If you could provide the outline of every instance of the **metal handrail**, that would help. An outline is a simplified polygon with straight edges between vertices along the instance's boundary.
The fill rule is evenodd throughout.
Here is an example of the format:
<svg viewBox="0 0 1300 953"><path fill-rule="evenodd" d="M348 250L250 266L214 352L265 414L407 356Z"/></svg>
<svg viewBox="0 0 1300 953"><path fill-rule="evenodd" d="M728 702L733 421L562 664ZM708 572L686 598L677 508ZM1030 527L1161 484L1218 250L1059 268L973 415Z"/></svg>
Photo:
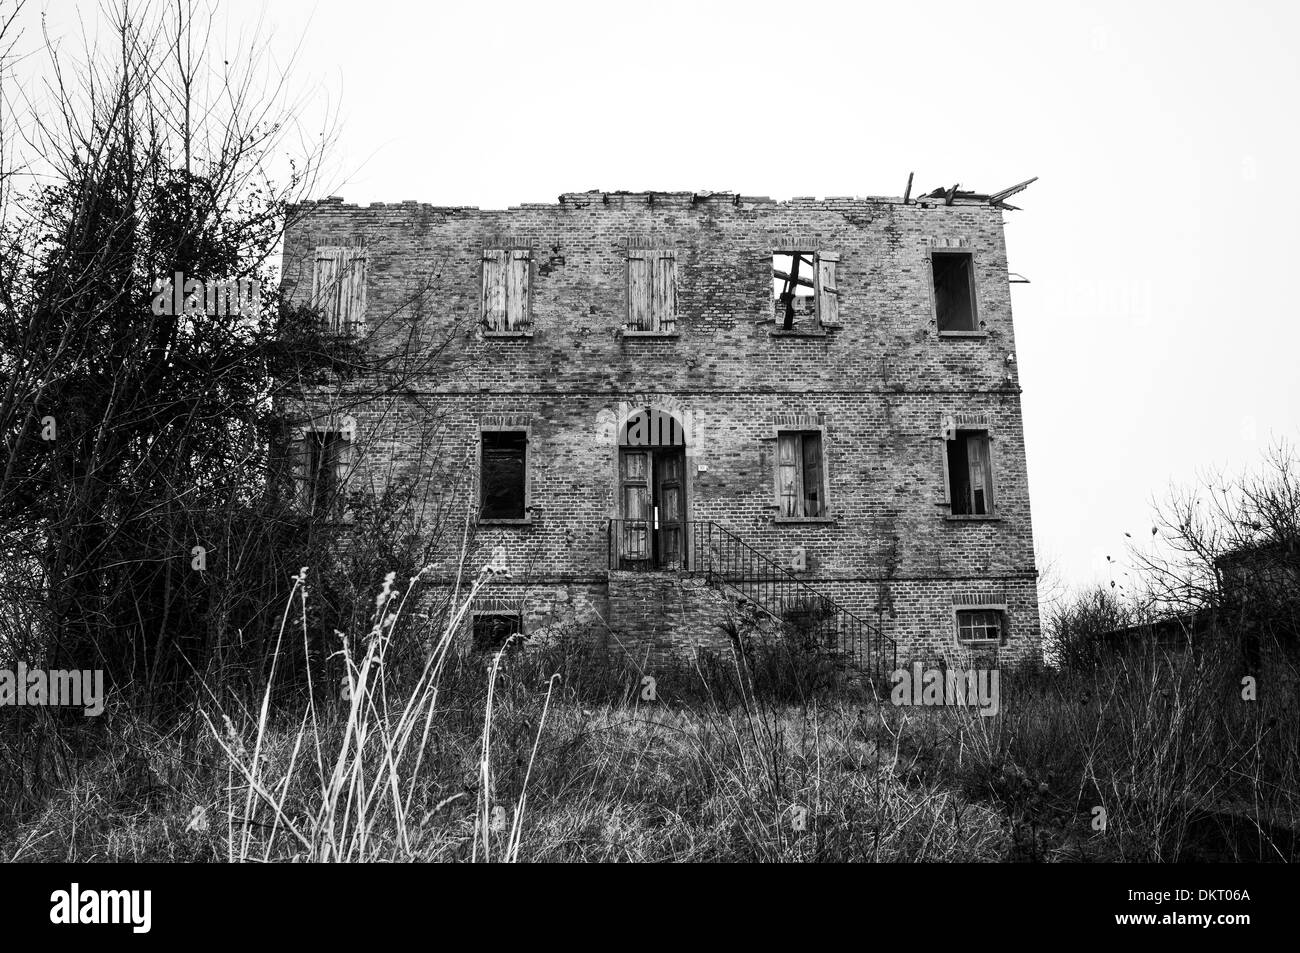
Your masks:
<svg viewBox="0 0 1300 953"><path fill-rule="evenodd" d="M810 643L825 646L833 643L835 650L851 655L860 667L883 674L897 666L897 641L885 634L880 626L868 623L761 552L715 521L684 521L656 525L652 520L609 520L606 530L610 569L629 568L692 569L703 572L711 585L728 587L795 634L802 634ZM680 530L665 565L655 561L650 532L664 528ZM624 550L628 529L638 534L634 559L629 559Z"/></svg>

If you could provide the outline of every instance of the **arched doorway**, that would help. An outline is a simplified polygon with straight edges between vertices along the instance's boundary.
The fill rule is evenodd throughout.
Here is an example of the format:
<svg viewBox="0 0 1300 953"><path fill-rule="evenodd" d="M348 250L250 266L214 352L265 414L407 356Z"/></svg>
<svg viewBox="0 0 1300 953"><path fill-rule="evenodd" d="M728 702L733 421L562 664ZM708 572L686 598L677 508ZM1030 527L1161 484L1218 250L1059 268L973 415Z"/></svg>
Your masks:
<svg viewBox="0 0 1300 953"><path fill-rule="evenodd" d="M619 428L618 495L618 568L640 570L685 568L687 563L686 486L686 434L682 421L669 412L651 406L630 412Z"/></svg>

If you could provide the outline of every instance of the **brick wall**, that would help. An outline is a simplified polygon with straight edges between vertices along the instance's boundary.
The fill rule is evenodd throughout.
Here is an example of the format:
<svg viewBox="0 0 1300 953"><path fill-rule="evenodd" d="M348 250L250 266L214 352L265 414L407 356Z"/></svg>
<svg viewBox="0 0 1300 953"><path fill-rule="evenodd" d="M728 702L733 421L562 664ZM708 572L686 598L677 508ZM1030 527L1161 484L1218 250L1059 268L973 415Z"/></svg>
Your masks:
<svg viewBox="0 0 1300 953"><path fill-rule="evenodd" d="M932 656L955 647L952 610L956 594L981 594L1008 607L1004 660L1038 655L1039 635L1030 511L1014 345L1001 212L984 205L902 205L898 199L763 200L748 197L598 193L564 194L558 203L492 211L407 204L358 207L331 200L307 206L285 242L285 283L295 300L307 299L315 246L363 245L369 261L366 317L375 350L396 354L407 341L436 364L392 398L357 406L356 481L376 486L406 471L434 480L445 512L462 520L478 501L474 469L479 428L502 416L528 421L532 517L527 526L478 526L473 545L482 553L503 545L530 623L602 617L615 630L631 603L609 583L606 520L617 514L617 421L630 407L661 406L686 423L689 519L718 521L762 553L784 562L798 544L810 557L804 580L899 639L901 657ZM839 325L815 337L773 335L771 250L793 246L838 253ZM831 520L812 523L775 522L775 427L782 415L800 415L823 428ZM995 520L947 519L940 422L948 414L983 414L992 438L998 512ZM533 248L532 337L503 339L485 335L480 320L481 249L507 243ZM629 244L675 249L677 259L677 335L663 338L626 337L625 251ZM932 310L927 251L932 245L972 250L982 337L940 338ZM454 568L441 562L433 577Z"/></svg>

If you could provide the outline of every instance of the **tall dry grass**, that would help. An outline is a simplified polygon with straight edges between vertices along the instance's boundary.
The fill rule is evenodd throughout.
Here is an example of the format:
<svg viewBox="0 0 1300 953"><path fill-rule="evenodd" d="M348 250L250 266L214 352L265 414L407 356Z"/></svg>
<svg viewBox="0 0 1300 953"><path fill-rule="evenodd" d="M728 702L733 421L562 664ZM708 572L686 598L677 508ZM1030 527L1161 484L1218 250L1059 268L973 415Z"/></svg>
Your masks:
<svg viewBox="0 0 1300 953"><path fill-rule="evenodd" d="M1300 789L1300 728L1293 694L1263 678L1258 701L1244 702L1231 655L1124 656L1085 670L1002 672L1000 715L986 719L974 709L896 708L869 683L806 676L811 667L777 645L655 666L657 698L642 699L643 662L596 655L589 633L576 632L546 647L473 654L457 638L472 600L494 577L485 569L444 613L419 666L403 665L399 620L418 600L418 587L385 581L370 629L356 639L338 638L344 684L277 694L274 677L249 704L213 690L187 715L165 722L115 697L99 725L27 724L21 751L13 732L0 732L0 785L16 794L0 824L0 856L15 860L377 861L609 861L1294 860ZM281 622L279 640L305 638L305 576ZM1097 807L1105 810L1105 830L1095 829Z"/></svg>

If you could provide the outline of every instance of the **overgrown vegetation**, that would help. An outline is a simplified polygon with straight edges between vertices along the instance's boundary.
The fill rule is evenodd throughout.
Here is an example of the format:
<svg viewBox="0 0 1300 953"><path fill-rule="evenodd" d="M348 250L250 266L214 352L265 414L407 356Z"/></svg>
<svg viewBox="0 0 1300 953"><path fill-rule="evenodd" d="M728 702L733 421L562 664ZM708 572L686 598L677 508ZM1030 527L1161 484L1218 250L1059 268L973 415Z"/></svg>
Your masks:
<svg viewBox="0 0 1300 953"><path fill-rule="evenodd" d="M219 83L227 110L200 109L203 53L186 8L115 21L116 52L80 91L58 86L55 111L30 127L49 161L37 184L18 190L11 138L0 140L0 427L7 455L0 485L0 667L16 662L108 669L113 686L105 714L96 720L39 707L0 711L0 858L8 860L1294 860L1300 811L1300 729L1295 687L1300 499L1292 456L1280 450L1263 478L1212 483L1207 493L1177 496L1150 536L1166 548L1135 550L1136 579L1063 602L1047 619L1054 666L1001 672L999 715L963 708L894 708L887 687L856 676L825 651L829 619L812 604L782 619L724 619L731 650L653 666L601 652L595 632L576 626L487 655L470 651L463 621L476 593L493 589L498 569L465 565L473 548L451 475L460 463L431 444L419 451L444 465L419 487L390 474L383 486L354 488L346 537L323 516L303 516L277 448L309 399L334 394L333 414L363 399L378 407L437 356L445 341L414 340L374 319L395 349L380 361L361 342L325 338L312 310L287 307L271 263L298 195L313 182L311 161L277 187L264 166L284 127L273 109L250 108L247 83ZM154 313L155 281L176 273L262 281L259 316ZM1193 617L1210 621L1173 647L1142 637L1141 625ZM460 568L457 587L425 587L433 565ZM193 547L204 546L208 568L192 570ZM1132 640L1099 638L1134 627Z"/></svg>

